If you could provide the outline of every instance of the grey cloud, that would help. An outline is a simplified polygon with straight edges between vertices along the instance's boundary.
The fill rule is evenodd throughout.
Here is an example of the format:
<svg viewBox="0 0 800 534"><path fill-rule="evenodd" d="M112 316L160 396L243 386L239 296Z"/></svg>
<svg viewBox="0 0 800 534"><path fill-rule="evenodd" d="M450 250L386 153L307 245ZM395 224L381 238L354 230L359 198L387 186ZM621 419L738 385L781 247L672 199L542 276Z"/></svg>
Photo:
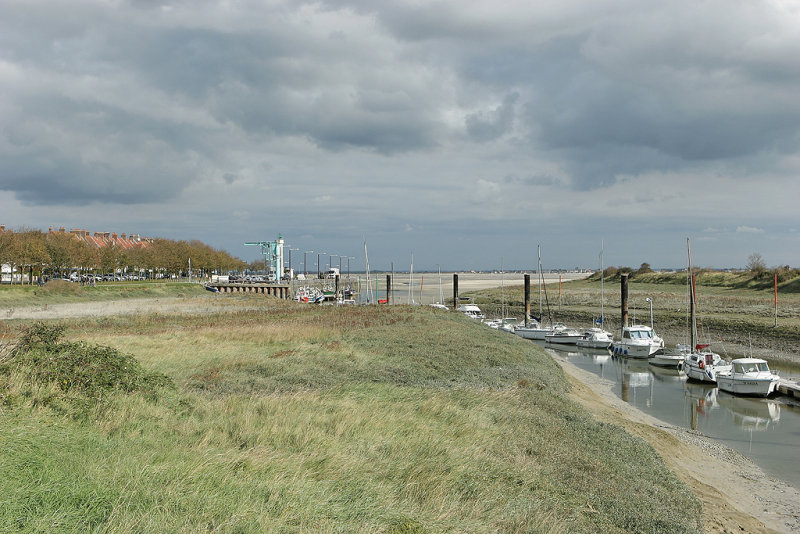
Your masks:
<svg viewBox="0 0 800 534"><path fill-rule="evenodd" d="M466 121L467 132L475 141L488 141L496 139L507 133L512 128L514 117L514 106L519 98L519 93L513 93L506 96L503 100L502 104L493 110L486 112L473 113L467 116Z"/></svg>

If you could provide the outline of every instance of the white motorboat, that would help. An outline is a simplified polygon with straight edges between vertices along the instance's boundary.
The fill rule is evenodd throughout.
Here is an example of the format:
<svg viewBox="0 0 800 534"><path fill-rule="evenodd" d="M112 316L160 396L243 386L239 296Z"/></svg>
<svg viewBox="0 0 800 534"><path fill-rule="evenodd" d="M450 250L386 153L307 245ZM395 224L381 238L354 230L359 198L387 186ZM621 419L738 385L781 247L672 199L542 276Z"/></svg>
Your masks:
<svg viewBox="0 0 800 534"><path fill-rule="evenodd" d="M485 316L481 310L477 305L473 304L462 304L458 306L458 311L459 311L472 318L478 320L484 320Z"/></svg>
<svg viewBox="0 0 800 534"><path fill-rule="evenodd" d="M683 369L689 378L700 381L716 383L718 374L722 372L729 372L732 367L731 363L727 362L718 354L713 352L706 347L699 345L700 351L691 353L685 356Z"/></svg>
<svg viewBox="0 0 800 534"><path fill-rule="evenodd" d="M583 334L579 331L573 328L564 327L564 328L555 329L550 333L545 335L545 341L549 343L559 344L574 345L583 337Z"/></svg>
<svg viewBox="0 0 800 534"><path fill-rule="evenodd" d="M563 323L556 323L549 327L542 326L539 322L532 320L528 326L521 326L516 328L514 333L526 339L545 341L547 335L552 333L557 329L565 329L568 327Z"/></svg>
<svg viewBox="0 0 800 534"><path fill-rule="evenodd" d="M767 397L774 392L779 382L779 376L770 370L768 364L765 360L756 358L738 358L731 362L731 371L718 371L716 375L716 382L720 390L739 395Z"/></svg>
<svg viewBox="0 0 800 534"><path fill-rule="evenodd" d="M643 325L632 325L623 328L621 339L612 343L611 349L614 354L635 358L647 358L664 348L664 340L657 336L651 327Z"/></svg>
<svg viewBox="0 0 800 534"><path fill-rule="evenodd" d="M511 317L503 318L498 327L499 329L510 333L514 333L517 327L525 325L516 318Z"/></svg>
<svg viewBox="0 0 800 534"><path fill-rule="evenodd" d="M590 328L585 332L581 338L576 341L576 346L584 348L589 348L608 349L613 342L613 334L610 333L600 328Z"/></svg>
<svg viewBox="0 0 800 534"><path fill-rule="evenodd" d="M689 346L678 344L674 349L665 349L664 351L658 352L650 356L648 360L650 364L659 367L681 370L682 371L686 355L690 353Z"/></svg>

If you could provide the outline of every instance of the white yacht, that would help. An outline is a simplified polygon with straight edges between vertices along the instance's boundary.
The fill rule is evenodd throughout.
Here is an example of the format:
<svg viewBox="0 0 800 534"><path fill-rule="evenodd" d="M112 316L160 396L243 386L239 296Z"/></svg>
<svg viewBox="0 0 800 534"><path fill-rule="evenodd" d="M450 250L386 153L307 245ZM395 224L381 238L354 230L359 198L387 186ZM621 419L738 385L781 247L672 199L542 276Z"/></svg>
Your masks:
<svg viewBox="0 0 800 534"><path fill-rule="evenodd" d="M478 320L484 320L485 316L481 310L477 305L473 304L462 304L458 306L458 311L459 311L472 318Z"/></svg>
<svg viewBox="0 0 800 534"><path fill-rule="evenodd" d="M652 327L642 325L632 325L623 328L621 339L612 343L611 349L614 354L634 358L647 358L658 351L663 350L664 346L664 340L656 335Z"/></svg>
<svg viewBox="0 0 800 534"><path fill-rule="evenodd" d="M613 335L606 331L600 328L590 328L585 332L581 338L576 341L576 346L584 348L590 348L607 349L613 344Z"/></svg>
<svg viewBox="0 0 800 534"><path fill-rule="evenodd" d="M738 358L731 362L732 369L728 371L719 371L716 376L717 385L720 390L739 395L743 395L767 397L774 392L780 380L779 376L770 370L768 364L765 360L756 358Z"/></svg>
<svg viewBox="0 0 800 534"><path fill-rule="evenodd" d="M691 351L688 345L678 344L675 348L657 352L649 357L649 363L654 366L673 369L682 370L686 355L692 352Z"/></svg>
<svg viewBox="0 0 800 534"><path fill-rule="evenodd" d="M726 361L718 354L711 351L708 344L697 344L698 334L696 314L696 290L692 267L689 239L687 237L687 254L688 258L687 281L689 288L689 312L690 316L689 343L690 352L685 357L683 365L684 371L690 379L706 382L716 383L718 373L730 372L732 368L731 363Z"/></svg>
<svg viewBox="0 0 800 534"><path fill-rule="evenodd" d="M545 340L549 343L572 345L575 345L577 341L583 337L583 334L576 329L564 327L564 328L555 329L550 333L545 335Z"/></svg>
<svg viewBox="0 0 800 534"><path fill-rule="evenodd" d="M718 374L722 372L730 372L732 368L731 363L724 360L720 355L709 350L706 346L698 345L699 351L686 355L684 360L683 369L689 378L700 381L716 383Z"/></svg>
<svg viewBox="0 0 800 534"><path fill-rule="evenodd" d="M525 339L538 340L544 341L546 335L553 333L557 329L565 329L568 327L563 323L555 323L550 327L544 327L537 321L531 320L528 326L517 327L514 332Z"/></svg>

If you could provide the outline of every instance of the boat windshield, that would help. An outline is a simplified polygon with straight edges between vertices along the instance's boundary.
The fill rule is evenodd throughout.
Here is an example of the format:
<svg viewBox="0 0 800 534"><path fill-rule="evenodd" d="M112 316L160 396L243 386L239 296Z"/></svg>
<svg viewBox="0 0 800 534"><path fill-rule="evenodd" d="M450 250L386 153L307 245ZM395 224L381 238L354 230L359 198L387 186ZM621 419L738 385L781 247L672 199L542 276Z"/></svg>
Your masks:
<svg viewBox="0 0 800 534"><path fill-rule="evenodd" d="M652 337L652 332L648 330L649 331L645 331L633 330L635 331L631 331L631 337L635 339L651 339Z"/></svg>
<svg viewBox="0 0 800 534"><path fill-rule="evenodd" d="M768 364L765 362L761 363L757 363L756 366L758 371L761 372L769 372L770 370Z"/></svg>

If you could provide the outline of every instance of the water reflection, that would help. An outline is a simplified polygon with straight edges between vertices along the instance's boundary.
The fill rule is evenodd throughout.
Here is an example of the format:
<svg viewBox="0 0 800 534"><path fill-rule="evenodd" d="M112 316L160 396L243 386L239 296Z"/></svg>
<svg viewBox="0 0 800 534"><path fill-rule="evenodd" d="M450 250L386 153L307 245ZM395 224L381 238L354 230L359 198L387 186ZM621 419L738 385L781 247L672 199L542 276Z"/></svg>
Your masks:
<svg viewBox="0 0 800 534"><path fill-rule="evenodd" d="M772 424L776 423L780 420L781 408L778 402L770 400L754 399L743 399L721 392L718 399L720 405L730 410L733 414L733 419L736 424L744 429L760 431L765 431L769 429Z"/></svg>
<svg viewBox="0 0 800 534"><path fill-rule="evenodd" d="M767 472L800 488L800 462L796 462L798 439L800 435L800 407L783 398L767 399L738 397L718 390L714 384L690 381L682 371L651 366L646 360L612 356L610 351L583 349L543 344L553 354L616 384L615 391L624 401L668 423L695 430L720 441L750 458Z"/></svg>

